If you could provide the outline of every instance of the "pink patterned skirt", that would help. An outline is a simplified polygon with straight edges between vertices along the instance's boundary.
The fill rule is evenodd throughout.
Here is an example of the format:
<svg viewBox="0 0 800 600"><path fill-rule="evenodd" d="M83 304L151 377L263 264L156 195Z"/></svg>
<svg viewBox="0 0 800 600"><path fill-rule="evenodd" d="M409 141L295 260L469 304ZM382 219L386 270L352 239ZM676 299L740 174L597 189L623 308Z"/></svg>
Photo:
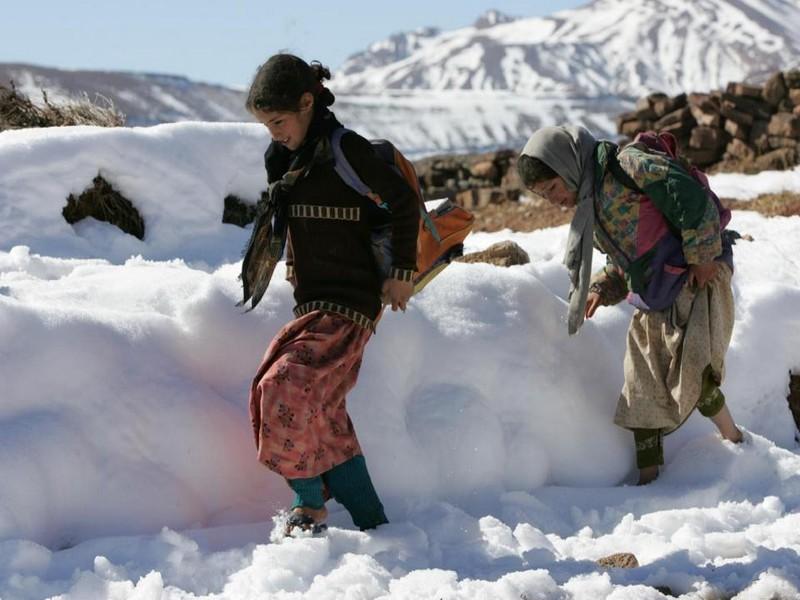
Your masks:
<svg viewBox="0 0 800 600"><path fill-rule="evenodd" d="M365 346L372 332L341 316L315 310L288 323L271 342L253 381L250 393L250 412L259 461L278 474L288 479L316 477L362 452L346 408L345 398L356 382Z"/></svg>

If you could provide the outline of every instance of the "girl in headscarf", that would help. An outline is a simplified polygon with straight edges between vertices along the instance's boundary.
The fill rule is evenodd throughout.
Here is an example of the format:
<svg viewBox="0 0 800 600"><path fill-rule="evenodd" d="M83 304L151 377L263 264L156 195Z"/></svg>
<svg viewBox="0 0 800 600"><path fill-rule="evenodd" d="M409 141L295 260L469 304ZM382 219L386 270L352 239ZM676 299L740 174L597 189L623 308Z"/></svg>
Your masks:
<svg viewBox="0 0 800 600"><path fill-rule="evenodd" d="M663 436L677 429L696 408L712 420L725 439L739 443L743 437L732 418L720 389L725 355L732 333L734 313L731 279L733 266L730 240L721 232L720 211L706 187L676 160L654 152L642 144L632 144L620 149L609 141L598 141L583 127L546 127L536 131L525 146L517 164L524 187L552 203L577 209L569 231L565 260L570 276L568 333L575 334L586 318L591 318L599 306L615 304L626 298L638 308L629 327L624 367L624 384L616 411L615 424L633 431L640 486L655 479L663 462ZM591 268L593 246L607 255L607 265L592 279Z"/></svg>
<svg viewBox="0 0 800 600"><path fill-rule="evenodd" d="M269 131L272 141L264 156L269 184L268 197L259 206L255 225L242 265L244 300L254 307L266 291L273 270L287 245L287 277L294 286L295 318L273 338L251 385L250 412L259 461L286 480L296 495L286 527L287 534L296 528L318 532L324 529L327 512L324 502L331 496L346 507L357 527L368 530L388 521L374 488L345 403L345 394L355 385L365 348L382 310L382 296L393 310L404 310L412 292L419 216L418 202L407 182L374 153L371 143L352 131L341 135L342 152L360 177L390 210L379 209L374 200L355 192L336 172L330 136L342 126L328 108L335 96L322 83L331 73L317 62L310 65L294 55L278 54L260 67L250 88L246 107ZM380 274L372 249L371 228L384 224L391 228L393 265L387 279Z"/></svg>

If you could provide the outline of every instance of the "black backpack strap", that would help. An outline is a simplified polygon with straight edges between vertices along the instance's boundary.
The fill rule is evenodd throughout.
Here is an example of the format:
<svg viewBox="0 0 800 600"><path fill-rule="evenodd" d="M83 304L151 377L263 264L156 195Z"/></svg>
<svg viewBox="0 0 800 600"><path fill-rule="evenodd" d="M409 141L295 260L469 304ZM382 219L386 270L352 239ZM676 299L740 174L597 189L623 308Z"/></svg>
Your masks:
<svg viewBox="0 0 800 600"><path fill-rule="evenodd" d="M619 162L617 154L618 147L607 153L607 169L617 181L627 188L635 191L640 194L644 194L644 192L628 174L624 171Z"/></svg>
<svg viewBox="0 0 800 600"><path fill-rule="evenodd" d="M351 130L342 127L334 130L331 136L331 144L334 156L334 167L336 172L345 183L359 194L369 197L372 191L360 178L348 160L342 147L342 137ZM395 147L391 142L381 139L370 141L376 154L380 158L401 177L403 176L399 168L395 165L394 156ZM419 207L421 219L436 241L441 244L441 238L437 228L425 207L425 202L421 202ZM383 209L389 211L389 207L384 201L377 205Z"/></svg>

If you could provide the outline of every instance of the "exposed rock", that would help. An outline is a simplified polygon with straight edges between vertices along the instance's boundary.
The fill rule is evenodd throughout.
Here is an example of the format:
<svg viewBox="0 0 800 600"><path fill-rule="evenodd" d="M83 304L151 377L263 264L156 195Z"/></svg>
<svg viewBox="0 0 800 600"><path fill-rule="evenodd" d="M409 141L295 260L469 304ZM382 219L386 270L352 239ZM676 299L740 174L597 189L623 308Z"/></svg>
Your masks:
<svg viewBox="0 0 800 600"><path fill-rule="evenodd" d="M684 93L669 99L669 97L656 99L652 104L653 111L658 118L665 116L667 114L679 109L686 107L687 103L687 95Z"/></svg>
<svg viewBox="0 0 800 600"><path fill-rule="evenodd" d="M796 138L800 137L800 117L790 113L776 113L769 122L767 132L769 136L792 137Z"/></svg>
<svg viewBox="0 0 800 600"><path fill-rule="evenodd" d="M753 148L740 139L735 139L730 142L726 148L726 155L730 158L734 158L747 161L751 161L755 159L756 153Z"/></svg>
<svg viewBox="0 0 800 600"><path fill-rule="evenodd" d="M644 97L639 99L636 103L636 111L647 111L648 109L652 109L655 103L661 101L669 100L669 97L666 93L657 92Z"/></svg>
<svg viewBox="0 0 800 600"><path fill-rule="evenodd" d="M62 210L62 215L69 224L74 224L87 217L91 217L97 220L109 223L116 226L124 232L143 241L145 233L145 222L134 205L111 186L102 176L98 175L93 179L92 186L88 188L77 197L72 194L68 196L66 205Z"/></svg>
<svg viewBox="0 0 800 600"><path fill-rule="evenodd" d="M616 126L618 131L621 130L624 123L638 119L638 112L634 111L630 111L619 114L615 119Z"/></svg>
<svg viewBox="0 0 800 600"><path fill-rule="evenodd" d="M765 120L756 120L750 128L749 141L752 145L760 138L767 135L769 123L769 121Z"/></svg>
<svg viewBox="0 0 800 600"><path fill-rule="evenodd" d="M712 106L718 109L721 102L721 93L702 93L692 92L687 95L687 102L689 106L695 105L700 106L704 106L708 103Z"/></svg>
<svg viewBox="0 0 800 600"><path fill-rule="evenodd" d="M800 69L794 69L784 73L784 82L788 88L792 89L796 89L800 88Z"/></svg>
<svg viewBox="0 0 800 600"><path fill-rule="evenodd" d="M784 78L783 73L777 72L765 83L763 91L763 98L771 105L777 107L787 94L787 89Z"/></svg>
<svg viewBox="0 0 800 600"><path fill-rule="evenodd" d="M758 155L762 155L769 152L773 149L769 144L769 137L765 134L760 136L753 141L751 145L756 149Z"/></svg>
<svg viewBox="0 0 800 600"><path fill-rule="evenodd" d="M669 125L660 128L660 131L664 132L668 132L675 136L681 146L687 145L692 129L697 123L693 120L688 122L682 122Z"/></svg>
<svg viewBox="0 0 800 600"><path fill-rule="evenodd" d="M760 170L785 170L793 167L797 161L797 150L790 148L783 148L774 150L756 158L755 163L756 167Z"/></svg>
<svg viewBox="0 0 800 600"><path fill-rule="evenodd" d="M718 161L721 157L722 153L721 149L711 148L703 148L699 149L688 147L683 152L684 156L694 165L701 167L706 167Z"/></svg>
<svg viewBox="0 0 800 600"><path fill-rule="evenodd" d="M254 220L256 212L256 204L245 201L236 196L231 194L224 198L224 206L222 218L222 223L232 224L241 227L245 227ZM266 192L262 192L262 199L266 199Z"/></svg>
<svg viewBox="0 0 800 600"><path fill-rule="evenodd" d="M509 166L501 180L501 188L505 190L516 198L520 195L523 186L516 165L516 157L509 164Z"/></svg>
<svg viewBox="0 0 800 600"><path fill-rule="evenodd" d="M768 120L774 112L773 108L761 98L756 99L748 97L738 96L726 93L721 96L723 103L731 103L737 111L749 114L756 119L763 119Z"/></svg>
<svg viewBox="0 0 800 600"><path fill-rule="evenodd" d="M795 374L790 372L790 376L788 402L798 431L800 432L800 374Z"/></svg>
<svg viewBox="0 0 800 600"><path fill-rule="evenodd" d="M723 101L720 110L720 114L727 119L731 120L743 125L751 126L755 119L753 115L741 111L737 109L737 105L729 101Z"/></svg>
<svg viewBox="0 0 800 600"><path fill-rule="evenodd" d="M734 138L745 140L749 139L750 127L741 124L731 120L726 120L724 127L724 130L728 133Z"/></svg>
<svg viewBox="0 0 800 600"><path fill-rule="evenodd" d="M519 245L512 241L506 240L492 245L482 251L468 254L454 260L459 262L472 263L486 263L493 264L497 266L508 267L514 265L522 265L530 262L529 256Z"/></svg>
<svg viewBox="0 0 800 600"><path fill-rule="evenodd" d="M654 586L654 589L666 596L668 596L677 597L670 587L665 585L660 585L662 586Z"/></svg>
<svg viewBox="0 0 800 600"><path fill-rule="evenodd" d="M687 107L683 107L663 116L655 124L656 129L661 130L671 125L691 123L693 119L690 109Z"/></svg>
<svg viewBox="0 0 800 600"><path fill-rule="evenodd" d="M617 553L598 559L596 562L599 566L609 568L635 568L639 567L639 562L633 553Z"/></svg>
<svg viewBox="0 0 800 600"><path fill-rule="evenodd" d="M705 99L699 100L695 103L690 103L689 108L692 115L700 126L704 126L719 127L721 123L722 118L719 112L720 107L716 103L711 101L707 95Z"/></svg>
<svg viewBox="0 0 800 600"><path fill-rule="evenodd" d="M785 148L797 148L800 143L797 139L793 138L782 137L776 136L768 136L768 141L770 148L774 149Z"/></svg>
<svg viewBox="0 0 800 600"><path fill-rule="evenodd" d="M762 96L762 88L758 86L754 86L741 83L730 82L728 85L726 90L729 94L760 99Z"/></svg>
<svg viewBox="0 0 800 600"><path fill-rule="evenodd" d="M637 133L653 128L653 122L645 120L637 119L638 120L628 121L623 123L619 130L621 134L632 139Z"/></svg>
<svg viewBox="0 0 800 600"><path fill-rule="evenodd" d="M724 142L723 134L718 128L698 126L692 129L689 147L696 149L710 149L717 150Z"/></svg>
<svg viewBox="0 0 800 600"><path fill-rule="evenodd" d="M496 204L504 202L507 200L517 200L518 195L518 191L505 190L495 187L487 187L483 188L473 188L465 190L455 195L455 203L469 209L484 207L490 204Z"/></svg>
<svg viewBox="0 0 800 600"><path fill-rule="evenodd" d="M427 199L440 198L449 198L454 199L460 194L476 189L495 188L499 186L506 195L516 197L521 187L516 172L516 150L506 149L493 152L467 155L453 155L429 157L415 162L415 166L424 195ZM478 198L470 194L462 194L468 207L470 202L479 202Z"/></svg>
<svg viewBox="0 0 800 600"><path fill-rule="evenodd" d="M708 93L691 93L669 98L661 94L652 94L637 101L637 111L625 113L617 120L618 130L622 137L621 144L645 129L672 133L677 139L679 152L701 168L722 172L737 168L747 172L757 172L761 165L769 165L773 168L794 157L800 161L800 150L795 142L800 141L800 68L784 73L775 73L763 87L737 82L730 83L725 90L715 90ZM771 155L756 164L755 159L767 154ZM660 115L666 111L656 122L652 120L653 113ZM770 154L777 150L791 150L792 152ZM730 140L739 140L742 144L733 144Z"/></svg>
<svg viewBox="0 0 800 600"><path fill-rule="evenodd" d="M483 160L473 164L470 168L470 174L476 178L489 180L499 182L499 169L493 160Z"/></svg>

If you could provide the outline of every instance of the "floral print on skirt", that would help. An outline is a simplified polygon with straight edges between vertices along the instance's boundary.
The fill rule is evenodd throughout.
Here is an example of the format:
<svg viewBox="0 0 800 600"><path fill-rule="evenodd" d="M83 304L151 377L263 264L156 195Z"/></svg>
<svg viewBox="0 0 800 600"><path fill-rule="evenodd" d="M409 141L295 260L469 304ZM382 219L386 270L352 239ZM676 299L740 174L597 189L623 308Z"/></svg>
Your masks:
<svg viewBox="0 0 800 600"><path fill-rule="evenodd" d="M316 477L362 452L346 408L345 398L356 382L365 346L371 335L370 331L339 315L315 310L291 322L278 333L269 346L253 381L250 393L250 412L259 461L278 474L289 479Z"/></svg>

